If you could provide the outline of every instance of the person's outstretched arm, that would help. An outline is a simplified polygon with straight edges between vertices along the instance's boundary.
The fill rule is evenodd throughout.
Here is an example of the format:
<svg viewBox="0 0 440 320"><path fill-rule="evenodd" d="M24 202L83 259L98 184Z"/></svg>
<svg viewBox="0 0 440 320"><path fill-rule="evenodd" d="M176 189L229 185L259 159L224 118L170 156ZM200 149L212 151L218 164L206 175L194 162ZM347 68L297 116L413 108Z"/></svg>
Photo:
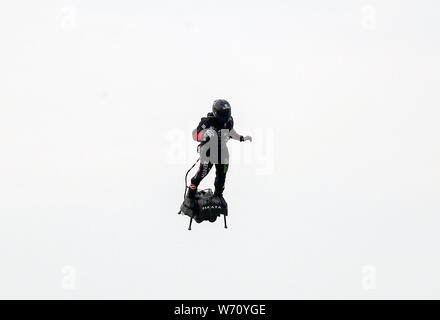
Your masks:
<svg viewBox="0 0 440 320"><path fill-rule="evenodd" d="M244 141L248 141L252 142L252 137L250 136L246 136L244 137L236 132L235 129L231 129L229 135L231 139L243 142Z"/></svg>

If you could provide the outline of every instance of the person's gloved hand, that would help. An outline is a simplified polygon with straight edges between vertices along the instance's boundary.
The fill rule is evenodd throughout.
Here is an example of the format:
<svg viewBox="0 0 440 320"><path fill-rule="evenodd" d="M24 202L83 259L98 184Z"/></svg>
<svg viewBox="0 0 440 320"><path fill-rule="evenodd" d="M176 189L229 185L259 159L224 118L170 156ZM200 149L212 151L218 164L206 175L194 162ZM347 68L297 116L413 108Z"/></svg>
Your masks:
<svg viewBox="0 0 440 320"><path fill-rule="evenodd" d="M245 136L243 139L243 141L248 141L252 142L252 137L250 136Z"/></svg>

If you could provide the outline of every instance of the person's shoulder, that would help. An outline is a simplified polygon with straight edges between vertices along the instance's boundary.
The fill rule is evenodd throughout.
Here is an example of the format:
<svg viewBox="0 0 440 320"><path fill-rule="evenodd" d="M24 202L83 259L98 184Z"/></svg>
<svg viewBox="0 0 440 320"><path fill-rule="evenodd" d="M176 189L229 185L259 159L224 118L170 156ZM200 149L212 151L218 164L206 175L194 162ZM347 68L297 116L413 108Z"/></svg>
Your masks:
<svg viewBox="0 0 440 320"><path fill-rule="evenodd" d="M205 121L210 124L211 124L215 121L215 117L213 113L211 112L209 113L208 113L206 117L202 118Z"/></svg>
<svg viewBox="0 0 440 320"><path fill-rule="evenodd" d="M208 128L210 127L212 120L214 117L215 116L211 113L208 113L206 117L202 117L199 124L199 127L202 127L203 129Z"/></svg>

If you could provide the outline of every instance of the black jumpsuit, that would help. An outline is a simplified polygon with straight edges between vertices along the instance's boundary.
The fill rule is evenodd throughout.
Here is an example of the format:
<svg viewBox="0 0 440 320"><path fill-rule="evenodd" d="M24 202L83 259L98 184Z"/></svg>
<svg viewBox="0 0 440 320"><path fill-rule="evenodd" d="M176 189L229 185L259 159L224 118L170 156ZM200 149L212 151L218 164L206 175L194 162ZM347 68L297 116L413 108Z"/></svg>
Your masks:
<svg viewBox="0 0 440 320"><path fill-rule="evenodd" d="M233 121L232 116L225 124L219 123L212 113L208 113L207 117L202 118L198 126L193 132L193 139L200 142L201 158L200 165L196 175L192 178L188 193L188 198L194 198L199 184L205 178L215 164L216 170L216 176L214 184L215 188L215 194L221 196L223 193L227 171L229 166L229 154L226 145L227 140L230 138L229 134L232 129L233 131ZM216 145L218 148L216 156L212 158L210 156L213 150L204 150L204 148L208 146L209 139L205 140L206 136L204 134L209 128L215 131L218 141ZM204 153L209 157L203 157ZM244 138L240 137L240 141Z"/></svg>

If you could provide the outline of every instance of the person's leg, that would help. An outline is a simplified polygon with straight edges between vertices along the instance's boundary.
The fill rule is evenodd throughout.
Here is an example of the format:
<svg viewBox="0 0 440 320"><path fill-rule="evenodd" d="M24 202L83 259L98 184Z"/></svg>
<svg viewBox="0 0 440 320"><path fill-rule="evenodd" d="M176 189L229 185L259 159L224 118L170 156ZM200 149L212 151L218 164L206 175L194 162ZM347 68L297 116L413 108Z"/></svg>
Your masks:
<svg viewBox="0 0 440 320"><path fill-rule="evenodd" d="M215 186L215 190L214 194L218 196L222 196L223 194L226 176L226 174L228 170L229 164L216 164L216 176L214 186Z"/></svg>
<svg viewBox="0 0 440 320"><path fill-rule="evenodd" d="M200 163L199 169L198 170L195 176L191 179L191 183L188 190L187 197L191 199L194 199L197 189L198 186L203 179L208 174L211 169L213 165L210 163Z"/></svg>

